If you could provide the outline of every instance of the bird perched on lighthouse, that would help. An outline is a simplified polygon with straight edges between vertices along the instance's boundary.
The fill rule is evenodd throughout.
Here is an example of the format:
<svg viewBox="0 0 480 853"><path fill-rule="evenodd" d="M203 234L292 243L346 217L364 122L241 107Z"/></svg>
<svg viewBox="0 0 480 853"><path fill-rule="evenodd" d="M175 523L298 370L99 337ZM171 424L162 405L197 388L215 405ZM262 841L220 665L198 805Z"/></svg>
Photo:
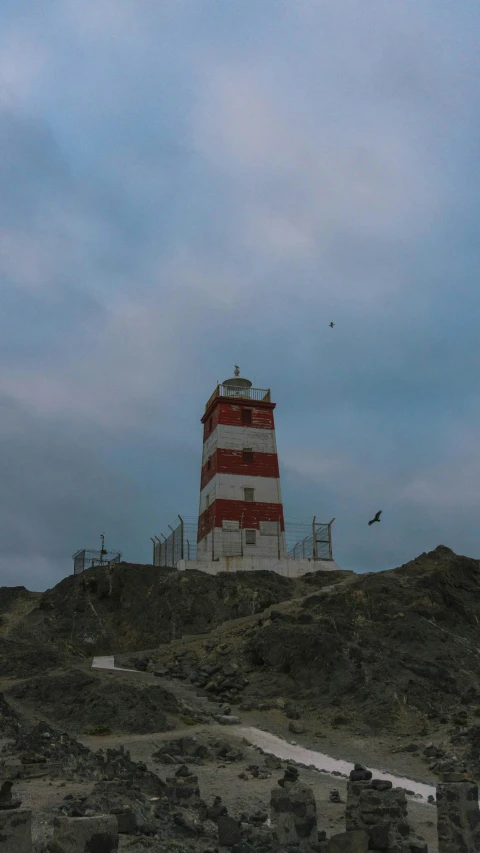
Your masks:
<svg viewBox="0 0 480 853"><path fill-rule="evenodd" d="M368 524L369 526L376 522L380 522L380 516L382 513L381 509L380 511L378 511L373 519L368 522Z"/></svg>

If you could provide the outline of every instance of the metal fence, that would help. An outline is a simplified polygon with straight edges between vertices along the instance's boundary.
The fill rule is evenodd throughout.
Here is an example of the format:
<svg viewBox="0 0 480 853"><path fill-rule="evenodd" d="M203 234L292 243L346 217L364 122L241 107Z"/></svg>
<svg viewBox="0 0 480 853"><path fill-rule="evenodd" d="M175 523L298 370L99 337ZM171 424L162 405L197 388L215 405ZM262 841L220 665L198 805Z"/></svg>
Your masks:
<svg viewBox="0 0 480 853"><path fill-rule="evenodd" d="M153 565L174 567L179 560L184 559L191 560L196 559L198 522L196 518L189 517L184 519L179 514L173 525L167 525L171 532L166 536L161 533L162 539L157 537L151 538L153 545Z"/></svg>
<svg viewBox="0 0 480 853"><path fill-rule="evenodd" d="M100 565L107 566L121 562L121 552L86 549L81 549L75 553L72 557L74 564L74 574L78 574L89 568Z"/></svg>
<svg viewBox="0 0 480 853"><path fill-rule="evenodd" d="M226 556L254 555L261 557L284 557L290 559L333 560L331 528L334 519L327 523L316 522L316 516L311 520L286 519L284 532L275 522L269 522L253 533L251 529L240 525L219 531L210 531L207 549L197 549L198 518L194 517L179 517L172 525L168 525L170 532L168 536L161 534L161 539L156 536L151 539L153 546L153 565L174 567L179 560L214 559Z"/></svg>

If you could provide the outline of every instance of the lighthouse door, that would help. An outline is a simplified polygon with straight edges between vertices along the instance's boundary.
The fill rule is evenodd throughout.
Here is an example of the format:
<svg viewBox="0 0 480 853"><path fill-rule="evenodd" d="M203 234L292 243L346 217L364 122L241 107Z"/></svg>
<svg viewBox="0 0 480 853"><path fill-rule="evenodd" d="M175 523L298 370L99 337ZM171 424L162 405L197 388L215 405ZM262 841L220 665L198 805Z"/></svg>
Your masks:
<svg viewBox="0 0 480 853"><path fill-rule="evenodd" d="M224 520L222 524L222 546L223 556L241 556L242 552L242 546L240 525L238 521L226 521Z"/></svg>

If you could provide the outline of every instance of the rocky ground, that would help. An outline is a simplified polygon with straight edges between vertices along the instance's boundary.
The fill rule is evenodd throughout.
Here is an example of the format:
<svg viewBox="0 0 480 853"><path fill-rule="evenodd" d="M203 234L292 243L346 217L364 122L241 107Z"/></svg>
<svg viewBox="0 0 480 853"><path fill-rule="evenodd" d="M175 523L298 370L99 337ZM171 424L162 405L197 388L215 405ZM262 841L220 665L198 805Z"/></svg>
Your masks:
<svg viewBox="0 0 480 853"><path fill-rule="evenodd" d="M242 822L242 834L252 845L245 850L271 850L261 844L269 835L268 823L270 791L283 776L287 764L264 756L241 740L233 728L211 725L180 728L173 734L119 736L81 738L82 752L72 747L70 740L64 744L64 756L69 755L68 769L56 770L41 778L21 779L14 786L15 793L22 801L22 807L32 808L34 816L35 853L46 851L55 817L62 814L76 816L115 810L131 814L131 831L121 835L120 849L151 849L155 853L226 850L232 848L218 844L218 829L206 811L220 795L229 815ZM325 830L327 836L344 830L346 780L303 768L299 778L313 789L316 798L319 830ZM166 797L164 782L183 766L165 762L172 758L185 763L197 778L200 797L185 805L174 803ZM428 841L430 853L437 853L435 807L421 804L412 798L409 804L410 822L415 833ZM9 746L3 756L7 761L11 752L18 754L25 746L36 747L36 755L59 756L51 745L56 736L54 730L40 726L30 739ZM109 765L115 782L104 780ZM100 748L107 761L94 758ZM137 762L142 769L136 771L133 762ZM158 786L154 779L158 776L162 781ZM338 791L339 799L330 793Z"/></svg>
<svg viewBox="0 0 480 853"><path fill-rule="evenodd" d="M345 572L315 573L294 582L268 573L211 577L197 572L186 575L145 567L121 566L118 570L92 569L42 594L0 588L0 733L4 746L5 773L17 775L16 793L35 813L36 853L44 850L56 814L89 814L130 805L135 833L122 833L122 848L211 852L219 847L217 825L207 810L219 794L233 817L243 820L242 838L260 852L269 828L264 825L271 791L286 767L269 763L235 733L235 726L219 726L212 716L239 716L243 726L255 726L331 756L435 785L441 773L466 770L480 776L480 650L477 646L480 611L480 563L441 546L398 569L360 576ZM329 800L334 787L344 800L346 780L303 768L301 779L314 788L320 825L328 835L343 828L344 804ZM435 808L411 799L409 808L412 827L435 850ZM186 809L173 801L165 779L180 770L182 761L199 780L191 783L193 798ZM116 654L116 663L138 671L118 678L90 669L92 653Z"/></svg>

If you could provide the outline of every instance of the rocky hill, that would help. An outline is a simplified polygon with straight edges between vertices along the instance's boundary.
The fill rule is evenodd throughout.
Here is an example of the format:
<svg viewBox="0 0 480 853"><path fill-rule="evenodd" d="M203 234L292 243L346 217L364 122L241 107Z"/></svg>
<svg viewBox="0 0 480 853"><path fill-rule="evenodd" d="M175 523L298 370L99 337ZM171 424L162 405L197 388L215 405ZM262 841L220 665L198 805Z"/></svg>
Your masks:
<svg viewBox="0 0 480 853"><path fill-rule="evenodd" d="M448 548L440 546L397 569L359 576L355 582L336 593L319 594L306 599L300 613L282 614L280 618L252 633L245 646L245 652L255 666L291 675L304 694L324 707L337 706L352 716L361 710L365 720L374 727L403 723L407 718L440 717L446 713L469 709L473 714L480 711L480 561L456 555Z"/></svg>
<svg viewBox="0 0 480 853"><path fill-rule="evenodd" d="M319 715L325 714L339 725L362 724L364 731L394 730L420 732L433 720L460 726L480 718L480 561L457 555L443 545L397 569L363 575L277 609L255 625L233 627L215 639L189 646L180 659L175 651L165 651L150 662L149 668L167 667L171 674L186 678L207 689L221 700L233 700L248 704L275 702L278 697L293 698ZM236 667L234 680L224 678L223 667L226 659ZM246 673L249 685L238 689Z"/></svg>
<svg viewBox="0 0 480 853"><path fill-rule="evenodd" d="M270 572L224 574L215 577L199 572L178 573L174 570L123 562L113 567L94 567L76 576L71 575L43 594L29 593L23 588L0 588L0 615L5 621L4 627L0 624L0 675L11 675L13 669L22 672L29 667L28 649L33 646L38 666L49 668L60 665L65 655L89 656L156 647L182 635L207 632L224 621L260 612L270 605L293 597L327 583L335 583L352 572L315 573L303 580L293 581ZM37 654L41 645L42 655Z"/></svg>
<svg viewBox="0 0 480 853"><path fill-rule="evenodd" d="M477 722L480 714L480 562L440 546L397 569L361 575L348 572L316 573L295 581L268 572L223 574L215 577L197 572L188 573L124 563L111 569L98 567L70 577L34 599L23 593L0 590L0 611L8 627L0 627L0 676L31 676L40 670L65 668L92 654L134 653L132 660L144 649L155 649L175 638L207 632L226 621L262 612L273 604L273 611L253 623L228 626L208 639L190 645L180 662L168 644L161 652L144 655L143 665L189 679L221 700L248 703L275 701L277 697L293 698L343 725L362 722L366 729L421 731L429 720ZM234 665L236 677L221 675L226 662Z"/></svg>

